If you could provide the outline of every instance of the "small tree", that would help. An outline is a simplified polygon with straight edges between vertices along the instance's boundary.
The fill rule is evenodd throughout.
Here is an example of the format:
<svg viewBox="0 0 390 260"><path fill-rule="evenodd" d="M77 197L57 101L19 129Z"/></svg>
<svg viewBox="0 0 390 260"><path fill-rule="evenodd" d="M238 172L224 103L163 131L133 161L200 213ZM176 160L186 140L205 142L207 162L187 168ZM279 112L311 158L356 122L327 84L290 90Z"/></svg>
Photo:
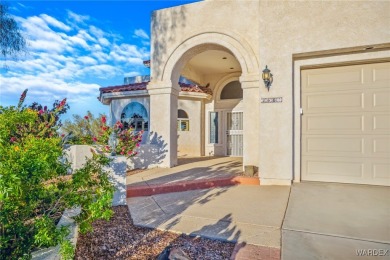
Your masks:
<svg viewBox="0 0 390 260"><path fill-rule="evenodd" d="M69 142L75 144L85 144L101 146L104 152L110 152L112 149L109 144L109 138L114 132L118 142L115 148L116 154L131 157L137 154L134 148L139 147L144 131L137 132L130 128L124 128L124 125L119 121L115 123L112 127L107 124L107 120L105 115L100 115L100 117L96 118L88 111L87 115L83 117L73 114L74 122L67 120L61 128L61 131L66 135L70 135Z"/></svg>
<svg viewBox="0 0 390 260"><path fill-rule="evenodd" d="M72 115L73 120L66 120L61 127L61 131L65 134L71 134L72 138L70 140L71 143L76 144L93 144L93 137L99 136L101 130L101 119L107 117L101 113L97 119L89 110L87 113L88 114L83 117L79 115Z"/></svg>
<svg viewBox="0 0 390 260"><path fill-rule="evenodd" d="M72 249L69 242L65 240L68 231L67 227L57 228L56 223L66 208L81 207L81 214L74 219L79 225L81 234L92 229L92 222L97 219L108 219L112 214L111 206L114 188L109 181L108 173L102 169L111 161L103 155L94 154L81 169L75 171L72 175L68 175L69 165L62 163L60 159L63 155L62 141L56 133L59 117L66 107L66 100L59 102L53 110L37 109L22 107L27 91L22 94L18 107L0 107L0 259L28 259L35 248L52 246L62 244L62 252L71 252L67 257L71 258Z"/></svg>
<svg viewBox="0 0 390 260"><path fill-rule="evenodd" d="M13 57L22 52L26 50L26 42L20 31L19 27L13 17L9 15L8 10L8 6L3 3L0 3L0 49L1 55L5 60L8 57Z"/></svg>

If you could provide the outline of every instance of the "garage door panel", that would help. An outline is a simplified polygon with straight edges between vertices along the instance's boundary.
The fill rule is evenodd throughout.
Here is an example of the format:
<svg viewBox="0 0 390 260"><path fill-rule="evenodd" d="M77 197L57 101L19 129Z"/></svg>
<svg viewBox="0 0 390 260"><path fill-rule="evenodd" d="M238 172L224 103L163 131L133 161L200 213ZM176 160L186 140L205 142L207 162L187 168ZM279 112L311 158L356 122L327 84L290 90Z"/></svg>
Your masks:
<svg viewBox="0 0 390 260"><path fill-rule="evenodd" d="M372 107L379 110L384 109L384 111L389 111L390 109L390 91L377 91L377 92L372 94Z"/></svg>
<svg viewBox="0 0 390 260"><path fill-rule="evenodd" d="M302 143L302 154L307 155L327 155L331 154L334 156L364 156L364 138L358 137L354 137L334 136L327 136L319 135L317 136L311 136L304 139Z"/></svg>
<svg viewBox="0 0 390 260"><path fill-rule="evenodd" d="M381 185L390 185L390 63L378 63L352 66L325 68L319 69L303 70L301 75L302 81L302 95L301 99L303 111L301 133L301 158L302 180L336 182Z"/></svg>
<svg viewBox="0 0 390 260"><path fill-rule="evenodd" d="M362 178L364 173L364 167L363 163L359 160L355 160L351 159L347 160L341 160L336 157L321 157L311 156L306 158L303 163L306 170L306 176L313 180L313 178L319 179L333 178L344 179L345 177Z"/></svg>
<svg viewBox="0 0 390 260"><path fill-rule="evenodd" d="M384 84L384 88L390 81L390 69L387 65L382 63L375 66L372 70L373 82L377 83L378 84Z"/></svg>
<svg viewBox="0 0 390 260"><path fill-rule="evenodd" d="M360 88L363 83L363 70L359 66L352 68L343 68L341 71L336 69L331 68L325 72L321 69L313 70L311 74L307 78L307 83L303 90L306 92L315 91L334 91L340 90L340 87L353 89Z"/></svg>
<svg viewBox="0 0 390 260"><path fill-rule="evenodd" d="M390 185L390 165L387 161L374 159L343 158L343 159L336 157L326 157L308 156L302 162L302 169L304 174L302 177L307 180L314 181L339 182L344 183L372 184L373 185Z"/></svg>
<svg viewBox="0 0 390 260"><path fill-rule="evenodd" d="M370 138L372 143L372 153L374 156L381 157L386 157L390 158L390 137L388 136L377 136L379 137L373 136L375 137Z"/></svg>
<svg viewBox="0 0 390 260"><path fill-rule="evenodd" d="M314 113L318 112L320 113L325 111L330 112L335 112L342 111L346 112L355 111L363 111L364 105L364 95L359 91L353 91L353 92L321 93L304 95L303 99L306 103L305 113Z"/></svg>
<svg viewBox="0 0 390 260"><path fill-rule="evenodd" d="M390 115L388 114L376 114L372 116L372 121L373 131L376 132L384 132L382 131L389 133L390 131Z"/></svg>
<svg viewBox="0 0 390 260"><path fill-rule="evenodd" d="M385 180L390 181L390 164L388 163L373 163L373 175L375 179L381 179Z"/></svg>
<svg viewBox="0 0 390 260"><path fill-rule="evenodd" d="M304 117L303 125L305 126L303 129L303 133L309 132L313 134L318 134L322 133L327 134L335 134L346 133L361 134L364 130L364 116L360 115L340 114L319 114L317 115L309 115Z"/></svg>
<svg viewBox="0 0 390 260"><path fill-rule="evenodd" d="M302 140L302 155L331 156L353 157L370 158L381 158L386 159L390 158L390 137L387 135L375 135L360 137L362 136L347 136L337 135L333 136L325 135L311 135Z"/></svg>

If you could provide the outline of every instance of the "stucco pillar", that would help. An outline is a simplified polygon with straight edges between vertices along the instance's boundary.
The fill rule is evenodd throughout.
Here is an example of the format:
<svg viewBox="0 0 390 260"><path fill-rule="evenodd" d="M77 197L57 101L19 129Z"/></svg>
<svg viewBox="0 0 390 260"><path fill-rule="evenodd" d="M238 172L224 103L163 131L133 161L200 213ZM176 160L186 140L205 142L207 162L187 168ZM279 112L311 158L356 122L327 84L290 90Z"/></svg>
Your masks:
<svg viewBox="0 0 390 260"><path fill-rule="evenodd" d="M154 156L156 161L153 163L161 167L166 167L168 168L177 165L177 117L178 97L179 91L178 87L173 87L170 81L168 82L150 82L147 87L150 97L150 141L151 145L154 145L157 150Z"/></svg>
<svg viewBox="0 0 390 260"><path fill-rule="evenodd" d="M259 77L261 76L257 75L244 75L240 77L241 86L243 90L243 166L245 171L245 166L254 166L259 167L259 104L260 100L259 95Z"/></svg>

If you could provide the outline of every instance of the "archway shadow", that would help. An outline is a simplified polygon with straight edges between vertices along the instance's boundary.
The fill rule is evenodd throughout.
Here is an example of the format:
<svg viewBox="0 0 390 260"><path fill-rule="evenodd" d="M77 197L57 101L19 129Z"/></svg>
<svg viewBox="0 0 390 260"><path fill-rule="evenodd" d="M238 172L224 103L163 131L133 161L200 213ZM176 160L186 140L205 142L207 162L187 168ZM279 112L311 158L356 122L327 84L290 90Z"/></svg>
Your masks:
<svg viewBox="0 0 390 260"><path fill-rule="evenodd" d="M129 162L132 166L129 168L138 169L145 169L150 167L157 166L166 158L168 150L167 149L167 143L163 140L162 136L160 136L155 132L150 132L148 136L146 136L146 140L143 140L143 144L141 144L139 148L136 149L137 155L133 157L129 158Z"/></svg>

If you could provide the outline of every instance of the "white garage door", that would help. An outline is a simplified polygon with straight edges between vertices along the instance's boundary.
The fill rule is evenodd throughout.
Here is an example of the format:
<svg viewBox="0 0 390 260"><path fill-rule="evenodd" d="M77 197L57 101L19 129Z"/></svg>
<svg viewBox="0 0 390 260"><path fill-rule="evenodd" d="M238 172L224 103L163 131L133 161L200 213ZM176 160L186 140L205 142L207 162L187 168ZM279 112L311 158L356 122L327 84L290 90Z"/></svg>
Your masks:
<svg viewBox="0 0 390 260"><path fill-rule="evenodd" d="M301 74L302 84L302 107L303 111L302 120L302 180L382 185L390 186L390 62L382 63L302 70Z"/></svg>

